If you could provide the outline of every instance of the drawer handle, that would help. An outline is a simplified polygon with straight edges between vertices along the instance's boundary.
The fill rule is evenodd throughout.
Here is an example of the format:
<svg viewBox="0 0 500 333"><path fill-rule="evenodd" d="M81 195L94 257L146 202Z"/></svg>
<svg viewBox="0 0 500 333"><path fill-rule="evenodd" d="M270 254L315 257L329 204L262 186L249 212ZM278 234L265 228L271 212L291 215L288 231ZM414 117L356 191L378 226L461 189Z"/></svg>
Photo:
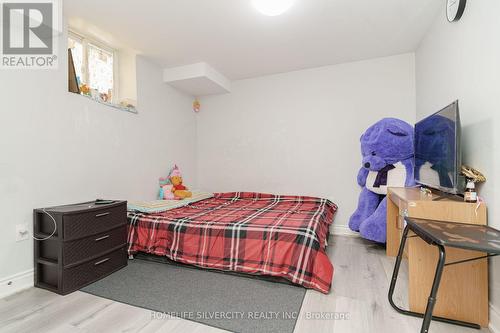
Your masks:
<svg viewBox="0 0 500 333"><path fill-rule="evenodd" d="M104 212L106 213L102 213L98 214L95 216L96 218L106 216L110 214L109 212Z"/></svg>
<svg viewBox="0 0 500 333"><path fill-rule="evenodd" d="M109 235L106 235L95 239L95 242L98 242L106 239L110 237Z"/></svg>
<svg viewBox="0 0 500 333"><path fill-rule="evenodd" d="M110 258L106 258L106 259L101 260L93 264L96 266L100 265L110 260Z"/></svg>

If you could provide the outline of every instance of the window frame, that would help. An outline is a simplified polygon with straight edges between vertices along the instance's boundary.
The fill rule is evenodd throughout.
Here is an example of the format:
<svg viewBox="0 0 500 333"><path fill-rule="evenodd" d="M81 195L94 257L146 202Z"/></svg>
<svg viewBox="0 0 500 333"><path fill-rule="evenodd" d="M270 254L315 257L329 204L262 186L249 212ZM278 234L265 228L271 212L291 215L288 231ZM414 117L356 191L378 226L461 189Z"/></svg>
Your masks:
<svg viewBox="0 0 500 333"><path fill-rule="evenodd" d="M118 51L112 47L101 41L86 36L71 29L68 29L68 38L74 39L82 44L82 82L89 84L89 65L88 60L89 48L89 44L101 49L112 54L113 58L113 83L111 103L117 103L117 94L119 90L119 78L118 55Z"/></svg>

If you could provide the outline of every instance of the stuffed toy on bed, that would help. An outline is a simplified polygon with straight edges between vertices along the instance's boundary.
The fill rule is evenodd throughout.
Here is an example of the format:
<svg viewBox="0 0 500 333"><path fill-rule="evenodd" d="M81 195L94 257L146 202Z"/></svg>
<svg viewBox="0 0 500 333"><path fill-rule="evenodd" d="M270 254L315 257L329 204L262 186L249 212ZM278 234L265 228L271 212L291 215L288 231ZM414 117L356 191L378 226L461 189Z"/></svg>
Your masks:
<svg viewBox="0 0 500 333"><path fill-rule="evenodd" d="M386 222L387 200L386 196L388 187L409 187L415 185L414 176L414 131L411 125L401 120L393 118L384 118L367 129L361 137L362 166L357 177L358 184L363 187L359 198L358 207L349 220L349 227L354 231L359 231L363 238L381 243L386 243Z"/></svg>
<svg viewBox="0 0 500 333"><path fill-rule="evenodd" d="M183 180L182 175L179 168L175 165L171 172L169 176L170 181L173 187L172 186L172 191L175 197L175 198L180 199L190 198L192 196L192 192L188 191L187 187L183 185Z"/></svg>
<svg viewBox="0 0 500 333"><path fill-rule="evenodd" d="M192 192L188 191L187 187L183 185L183 179L180 170L176 164L170 171L167 178L161 177L159 179L160 191L159 189L158 199L163 200L179 200L192 197Z"/></svg>
<svg viewBox="0 0 500 333"><path fill-rule="evenodd" d="M173 186L171 183L169 178L160 177L162 178L159 178L160 191L159 189L158 199L161 200L174 200L176 199L172 190Z"/></svg>
<svg viewBox="0 0 500 333"><path fill-rule="evenodd" d="M170 171L167 178L161 177L159 180L160 186L160 190L158 194L158 199L163 200L181 200L187 198L191 198L193 194L189 191L187 187L182 184L183 181L181 172L179 168L176 164Z"/></svg>

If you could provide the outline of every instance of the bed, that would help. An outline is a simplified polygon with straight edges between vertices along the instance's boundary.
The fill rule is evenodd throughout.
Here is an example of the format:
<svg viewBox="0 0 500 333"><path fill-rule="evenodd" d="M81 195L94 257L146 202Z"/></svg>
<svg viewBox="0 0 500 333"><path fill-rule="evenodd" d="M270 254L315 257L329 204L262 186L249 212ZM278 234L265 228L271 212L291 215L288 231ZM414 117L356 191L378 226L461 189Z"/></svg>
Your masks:
<svg viewBox="0 0 500 333"><path fill-rule="evenodd" d="M215 193L213 197L191 202L179 207L161 212L146 213L135 210L129 210L128 253L132 255L141 252L165 257L176 262L193 265L204 268L283 278L293 283L325 293L329 292L333 276L333 266L325 252L328 231L337 209L337 205L326 199L302 196L285 196L248 192L234 192L230 193Z"/></svg>

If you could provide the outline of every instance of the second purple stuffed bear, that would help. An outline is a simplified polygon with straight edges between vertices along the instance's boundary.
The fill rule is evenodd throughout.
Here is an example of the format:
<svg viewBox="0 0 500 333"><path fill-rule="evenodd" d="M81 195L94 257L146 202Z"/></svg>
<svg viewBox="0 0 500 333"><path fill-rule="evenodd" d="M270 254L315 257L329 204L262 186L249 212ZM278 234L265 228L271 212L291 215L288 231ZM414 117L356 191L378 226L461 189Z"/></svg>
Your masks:
<svg viewBox="0 0 500 333"><path fill-rule="evenodd" d="M415 185L414 176L414 133L411 125L401 120L393 118L384 118L367 129L361 137L362 166L357 177L358 184L363 187L359 200L358 207L349 220L349 227L354 231L359 231L362 237L380 243L386 243L386 222L387 200L386 196L388 187L406 187Z"/></svg>

